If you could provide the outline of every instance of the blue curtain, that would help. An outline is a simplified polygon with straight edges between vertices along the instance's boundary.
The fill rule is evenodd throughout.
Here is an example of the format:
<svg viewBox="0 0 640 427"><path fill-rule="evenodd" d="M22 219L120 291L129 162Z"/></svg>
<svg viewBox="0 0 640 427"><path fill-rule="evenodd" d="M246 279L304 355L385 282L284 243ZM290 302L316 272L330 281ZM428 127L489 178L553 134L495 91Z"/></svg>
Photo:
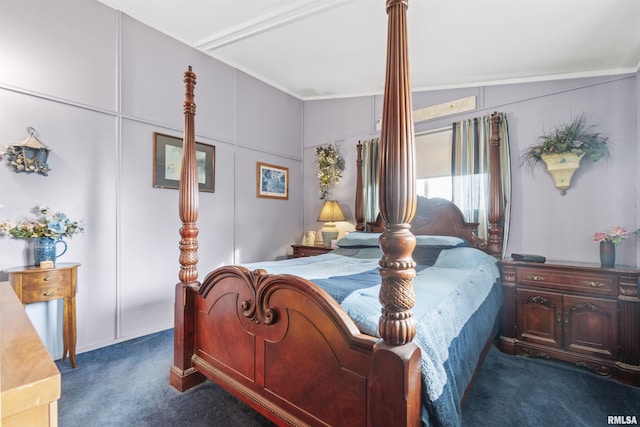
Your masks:
<svg viewBox="0 0 640 427"><path fill-rule="evenodd" d="M452 175L453 201L462 211L467 221L479 223L478 232L478 237L486 240L488 232L489 184L488 161L491 132L490 116L484 116L453 123L452 152ZM503 189L504 221L503 225L505 250L508 236L511 186L510 181L510 170L508 128L506 113L498 113L501 120L500 133L501 143L500 147L501 169Z"/></svg>

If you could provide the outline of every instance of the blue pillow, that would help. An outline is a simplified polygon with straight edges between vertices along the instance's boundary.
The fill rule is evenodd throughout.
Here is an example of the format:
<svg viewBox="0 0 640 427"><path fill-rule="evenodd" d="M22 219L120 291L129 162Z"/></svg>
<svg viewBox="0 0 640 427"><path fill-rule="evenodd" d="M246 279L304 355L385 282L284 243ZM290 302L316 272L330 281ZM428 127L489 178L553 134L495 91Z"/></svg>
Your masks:
<svg viewBox="0 0 640 427"><path fill-rule="evenodd" d="M416 244L417 247L425 246L437 248L444 249L459 247L465 247L470 246L468 242L461 238L450 236L437 236L423 235L419 235L415 237L417 241Z"/></svg>
<svg viewBox="0 0 640 427"><path fill-rule="evenodd" d="M420 235L416 237L416 247L425 247L437 249L444 249L469 246L468 242L461 238L449 236L438 236ZM336 243L338 247L364 248L365 247L379 247L379 240L381 233L357 232L352 232L345 236Z"/></svg>
<svg viewBox="0 0 640 427"><path fill-rule="evenodd" d="M470 246L466 240L457 237L447 236L438 236L420 235L415 237L417 241L412 257L418 266L433 266L437 261L442 250L459 247L466 247Z"/></svg>
<svg viewBox="0 0 640 427"><path fill-rule="evenodd" d="M356 232L352 232L340 239L336 244L339 247L379 247L379 238L382 233Z"/></svg>

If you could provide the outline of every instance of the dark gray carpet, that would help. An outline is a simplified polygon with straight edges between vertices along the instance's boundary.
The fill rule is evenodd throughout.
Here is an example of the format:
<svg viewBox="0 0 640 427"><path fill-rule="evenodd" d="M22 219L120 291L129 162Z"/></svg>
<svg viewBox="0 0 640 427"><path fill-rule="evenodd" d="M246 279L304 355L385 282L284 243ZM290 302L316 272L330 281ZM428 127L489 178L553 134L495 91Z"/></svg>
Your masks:
<svg viewBox="0 0 640 427"><path fill-rule="evenodd" d="M60 427L121 426L273 426L268 421L211 382L204 383L184 393L179 393L169 385L168 377L173 355L173 340L172 329L77 355L78 369L72 369L68 362L56 361L62 375L62 396L59 402L59 423ZM528 359L506 355L492 347L463 408L463 426L606 426L608 415L635 415L640 423L640 389L623 385L561 362Z"/></svg>
<svg viewBox="0 0 640 427"><path fill-rule="evenodd" d="M83 427L174 426L273 426L267 420L211 382L206 382L183 393L179 392L169 385L169 371L173 358L173 330L168 330L77 355L77 368L73 370L68 362L56 361L62 376L62 396L59 402L59 427Z"/></svg>
<svg viewBox="0 0 640 427"><path fill-rule="evenodd" d="M515 426L529 426L596 427L609 425L607 416L614 415L635 416L640 424L640 388L629 386L597 375L587 370L565 362L541 359L531 359L503 354L494 346L490 351L466 400L463 409L463 425L476 427Z"/></svg>

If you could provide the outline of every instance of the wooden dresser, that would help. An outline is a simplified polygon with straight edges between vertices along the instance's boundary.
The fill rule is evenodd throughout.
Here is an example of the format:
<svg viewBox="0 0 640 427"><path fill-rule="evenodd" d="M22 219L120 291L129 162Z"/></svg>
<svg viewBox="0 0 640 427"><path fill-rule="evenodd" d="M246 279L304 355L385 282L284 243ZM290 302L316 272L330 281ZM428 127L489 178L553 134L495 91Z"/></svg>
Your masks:
<svg viewBox="0 0 640 427"><path fill-rule="evenodd" d="M57 402L61 394L61 379L59 371L44 346L27 315L22 305L8 282L0 282L0 388L1 392L0 403L0 423L3 427L46 426L57 426L58 422Z"/></svg>
<svg viewBox="0 0 640 427"><path fill-rule="evenodd" d="M312 256L324 254L330 252L336 248L319 245L308 245L294 244L291 245L293 249L293 253L292 257L295 258Z"/></svg>
<svg viewBox="0 0 640 427"><path fill-rule="evenodd" d="M597 264L561 263L536 263L502 260L501 265L503 281L504 303L503 333L501 337L501 350L506 353L563 360L589 369L600 375L615 378L622 382L638 386L640 382L640 300L638 296L638 281L640 270L618 266L614 268L602 268Z"/></svg>
<svg viewBox="0 0 640 427"><path fill-rule="evenodd" d="M63 298L64 302L63 337L63 350L62 361L68 354L72 368L76 368L76 311L77 273L78 263L57 263L55 267L49 268L43 268L35 266L26 266L7 269L5 271L9 276L9 280L15 292L22 304L41 302Z"/></svg>

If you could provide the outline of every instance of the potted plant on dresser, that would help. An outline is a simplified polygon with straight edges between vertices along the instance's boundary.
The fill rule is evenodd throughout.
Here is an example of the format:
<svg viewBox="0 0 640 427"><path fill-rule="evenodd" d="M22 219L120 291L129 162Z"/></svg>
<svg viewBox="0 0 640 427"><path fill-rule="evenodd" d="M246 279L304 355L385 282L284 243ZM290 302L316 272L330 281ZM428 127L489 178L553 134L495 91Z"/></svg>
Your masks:
<svg viewBox="0 0 640 427"><path fill-rule="evenodd" d="M527 165L532 170L541 159L546 164L547 169L554 179L555 185L563 196L569 187L574 173L579 168L581 160L585 156L594 162L596 162L609 154L607 143L607 138L596 132L591 132L594 126L588 125L583 114L561 125L540 137L541 144L530 146L523 154L522 163Z"/></svg>

